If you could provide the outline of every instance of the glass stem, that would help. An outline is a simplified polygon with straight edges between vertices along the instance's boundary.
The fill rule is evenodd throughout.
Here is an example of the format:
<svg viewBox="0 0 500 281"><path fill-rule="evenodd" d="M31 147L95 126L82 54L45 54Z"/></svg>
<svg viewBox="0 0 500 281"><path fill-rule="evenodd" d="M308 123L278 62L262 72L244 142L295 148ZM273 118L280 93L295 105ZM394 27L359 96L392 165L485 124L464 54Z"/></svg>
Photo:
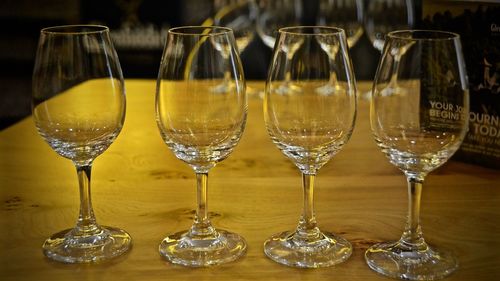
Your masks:
<svg viewBox="0 0 500 281"><path fill-rule="evenodd" d="M285 74L285 83L287 84L291 82L291 72L287 70L287 72Z"/></svg>
<svg viewBox="0 0 500 281"><path fill-rule="evenodd" d="M338 81L336 73L334 70L330 70L329 84L330 84L332 88L337 89L339 88L338 83Z"/></svg>
<svg viewBox="0 0 500 281"><path fill-rule="evenodd" d="M394 59L394 63L392 65L392 72L391 77L389 83L389 85L395 89L397 86L398 75L400 60L400 55L395 55Z"/></svg>
<svg viewBox="0 0 500 281"><path fill-rule="evenodd" d="M91 199L91 164L87 164L79 165L77 163L76 168L79 181L80 201L80 206L79 217L77 222L76 229L79 235L93 235L99 233L101 230L99 226L96 221L92 206Z"/></svg>
<svg viewBox="0 0 500 281"><path fill-rule="evenodd" d="M333 69L330 69L330 72L329 83L334 89L338 89L338 79L336 73L337 72ZM338 50L333 53L334 54L329 54L329 62L331 66L335 66L336 65L335 58L338 51Z"/></svg>
<svg viewBox="0 0 500 281"><path fill-rule="evenodd" d="M194 236L203 236L203 237L215 235L215 230L212 226L210 221L208 217L207 196L208 184L208 172L203 172L201 173L196 173L197 183L197 206L195 218L194 223L190 230L190 234Z"/></svg>
<svg viewBox="0 0 500 281"><path fill-rule="evenodd" d="M227 84L228 83L232 80L232 75L230 71L228 70L227 69L224 73L224 80Z"/></svg>
<svg viewBox="0 0 500 281"><path fill-rule="evenodd" d="M407 223L403 234L400 240L401 243L411 249L415 250L424 250L427 248L420 225L419 219L420 215L420 208L421 194L424 180L424 176L412 176L407 176L408 190L408 202L409 200Z"/></svg>
<svg viewBox="0 0 500 281"><path fill-rule="evenodd" d="M286 84L290 83L292 79L291 74L291 70L287 68L286 70L285 77L285 82ZM295 52L290 52L290 51L286 53L287 58L287 61L291 61Z"/></svg>
<svg viewBox="0 0 500 281"><path fill-rule="evenodd" d="M320 238L320 232L317 225L314 213L314 186L315 174L310 174L302 173L303 193L303 213L301 217L297 228L296 235L298 235L298 238L309 242L317 240Z"/></svg>

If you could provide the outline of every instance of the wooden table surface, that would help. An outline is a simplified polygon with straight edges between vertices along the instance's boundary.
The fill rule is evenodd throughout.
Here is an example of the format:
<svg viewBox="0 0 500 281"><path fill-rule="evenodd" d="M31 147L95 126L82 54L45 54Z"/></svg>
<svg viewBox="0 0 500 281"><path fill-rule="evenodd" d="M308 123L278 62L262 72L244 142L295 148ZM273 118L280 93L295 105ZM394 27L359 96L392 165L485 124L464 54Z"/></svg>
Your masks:
<svg viewBox="0 0 500 281"><path fill-rule="evenodd" d="M168 234L188 228L192 222L196 198L194 174L187 165L175 158L161 139L154 118L155 80L127 80L127 115L124 128L117 140L94 162L92 188L94 209L99 223L125 228L132 236L134 245L130 253L108 263L88 265L68 265L51 261L43 256L41 246L44 240L55 232L74 226L78 210L77 176L71 162L57 155L37 134L32 119L28 118L0 132L0 280L284 280L389 280L369 269L364 260L364 250L375 242L399 238L404 225L407 208L406 182L402 173L390 164L376 146L369 130L368 102L360 100L354 134L343 150L319 171L315 193L316 214L320 228L339 233L352 242L354 249L353 255L347 262L333 267L316 269L296 269L277 264L266 258L262 249L263 241L272 234L295 227L301 211L301 178L297 169L272 143L266 133L262 113L262 100L254 94L249 97L249 116L244 136L232 155L211 171L209 182L209 210L215 226L235 231L245 237L248 243L248 253L241 260L221 266L195 269L172 265L158 255L158 243ZM500 172L454 161L450 162L429 175L424 188L421 219L424 232L429 243L452 249L460 259L460 269L446 280L500 280ZM248 83L253 90L263 88L263 82ZM366 91L370 83L359 83L360 92Z"/></svg>

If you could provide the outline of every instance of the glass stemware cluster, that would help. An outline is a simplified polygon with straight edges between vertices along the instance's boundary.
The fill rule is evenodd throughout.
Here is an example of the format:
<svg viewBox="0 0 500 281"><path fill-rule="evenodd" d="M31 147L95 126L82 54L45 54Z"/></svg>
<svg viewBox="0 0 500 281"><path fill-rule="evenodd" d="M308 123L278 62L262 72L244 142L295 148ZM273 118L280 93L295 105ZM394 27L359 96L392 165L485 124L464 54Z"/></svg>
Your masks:
<svg viewBox="0 0 500 281"><path fill-rule="evenodd" d="M393 164L402 170L408 179L409 207L408 222L400 241L376 244L367 250L365 256L368 266L383 275L410 280L434 279L446 276L457 268L457 260L452 254L429 246L424 240L419 222L420 199L424 177L430 172L445 163L458 148L466 134L469 103L464 64L458 34L438 31L396 31L388 34L374 83L371 104L371 126L377 144ZM349 42L344 29L322 26L298 26L279 29L267 80L263 105L265 124L272 141L301 170L303 186L303 211L296 229L272 235L264 244L264 252L272 260L289 266L311 268L330 266L347 260L352 252L352 245L344 238L318 229L313 206L314 179L319 169L344 147L353 132L357 111L356 83L349 55ZM156 102L156 120L163 140L176 156L195 170L197 185L197 206L194 222L190 229L169 235L159 245L160 254L172 263L194 267L214 265L234 261L245 254L247 247L245 239L235 233L213 227L208 217L207 200L208 171L219 162L227 158L242 137L247 115L247 102L244 76L235 38L230 28L193 26L169 29L157 81ZM98 262L119 256L131 248L131 238L124 230L98 225L92 210L90 195L90 171L93 160L108 148L118 135L123 125L125 114L125 98L123 76L106 27L83 25L42 29L33 78L33 115L38 132L58 154L73 161L78 173L81 201L80 214L75 228L58 233L46 240L43 246L45 255L55 260L68 263ZM453 114L436 114L435 103L446 104Z"/></svg>

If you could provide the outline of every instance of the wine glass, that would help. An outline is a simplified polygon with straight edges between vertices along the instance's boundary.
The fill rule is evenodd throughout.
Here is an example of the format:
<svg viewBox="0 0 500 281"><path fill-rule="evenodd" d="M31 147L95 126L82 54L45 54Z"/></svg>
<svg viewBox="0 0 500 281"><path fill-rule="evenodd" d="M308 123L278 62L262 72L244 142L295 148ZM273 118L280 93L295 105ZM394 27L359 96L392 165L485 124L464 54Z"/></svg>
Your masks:
<svg viewBox="0 0 500 281"><path fill-rule="evenodd" d="M247 105L243 72L232 31L228 28L215 26L209 27L177 27L169 30L158 78L156 98L156 118L162 138L177 158L191 166L196 174L197 184L197 208L194 222L190 229L170 235L163 240L159 247L160 254L172 263L195 267L221 264L235 260L245 254L247 246L245 240L237 234L214 228L208 218L207 201L207 190L208 172L218 162L227 158L239 141L244 130L247 113ZM233 86L224 88L222 92L220 86L224 79L228 84L226 73L229 73Z"/></svg>
<svg viewBox="0 0 500 281"><path fill-rule="evenodd" d="M429 246L424 239L419 222L420 202L424 179L426 175L446 162L459 147L468 129L469 96L466 73L460 42L459 35L450 32L418 30L414 31L394 31L387 35L383 54L375 77L371 108L371 127L377 144L386 155L391 163L403 171L407 178L409 199L409 211L405 229L399 241L379 243L369 248L364 255L370 268L384 275L409 280L432 280L447 276L458 267L457 259L449 252ZM398 71L398 84L404 91L393 91L392 95L383 95L384 89L391 86L390 81L394 70ZM399 61L400 67L395 70L396 56L400 56ZM401 48L405 49L403 53L396 50Z"/></svg>
<svg viewBox="0 0 500 281"><path fill-rule="evenodd" d="M128 233L121 229L98 225L92 207L90 185L91 167L95 158L106 150L116 138L120 132L124 122L126 103L123 77L118 58L111 41L108 27L93 25L71 25L45 28L41 30L33 76L32 108L34 121L39 134L58 154L73 161L78 174L80 195L80 211L76 226L72 229L62 231L47 239L43 245L44 254L51 259L68 263L85 263L102 261L124 254L131 246L131 238Z"/></svg>
<svg viewBox="0 0 500 281"><path fill-rule="evenodd" d="M317 21L318 25L329 26L335 26L344 29L347 37L348 47L351 48L355 45L363 33L363 0L348 0L344 1L330 0L320 0ZM320 89L324 94L328 94L334 91L342 91L342 86L339 86L336 82L336 75L334 71L330 75L331 82ZM338 50L338 48L334 45L331 52L326 52L333 57Z"/></svg>
<svg viewBox="0 0 500 281"><path fill-rule="evenodd" d="M274 47L278 29L283 27L300 25L303 12L303 7L302 0L259 0L257 4L259 9L256 27L257 32L265 45L272 49Z"/></svg>
<svg viewBox="0 0 500 281"><path fill-rule="evenodd" d="M235 39L238 51L241 54L252 40L253 40L255 32L255 23L257 16L257 8L254 0L214 0L214 7L216 11L214 18L214 25L219 26L227 27L232 29Z"/></svg>
<svg viewBox="0 0 500 281"><path fill-rule="evenodd" d="M346 33L349 48L352 48L357 42L363 33L363 0L347 0L343 1L333 0L319 0L319 7L317 21L317 25L330 26L335 26L344 29Z"/></svg>
<svg viewBox="0 0 500 281"><path fill-rule="evenodd" d="M254 0L213 0L214 8L216 12L214 16L213 25L231 28L233 32L238 52L241 54L253 39L255 34L255 21L257 17L257 8ZM219 88L224 92L226 87L232 85L231 80L232 80L229 67L225 75L226 79L223 84L219 85ZM246 93L248 94L256 91L247 86ZM228 56L229 52L223 52L223 54Z"/></svg>
<svg viewBox="0 0 500 281"><path fill-rule="evenodd" d="M369 0L364 18L365 22L365 29L370 40L374 48L382 52L384 44L385 36L388 32L395 30L401 30L410 28L413 26L414 16L413 0Z"/></svg>
<svg viewBox="0 0 500 281"><path fill-rule="evenodd" d="M391 31L408 29L413 26L414 16L413 0L371 0L368 4L364 18L365 22L365 29L370 40L374 48L382 52L386 34ZM388 90L395 89L400 91L403 89L397 87L397 69L399 66L399 56L395 56L396 63L392 64L395 70L393 71L394 75L391 80L393 87L387 87L385 92L382 94L387 95L393 94ZM367 92L362 96L368 99L371 97L371 92ZM405 49L400 49L399 52L402 53Z"/></svg>
<svg viewBox="0 0 500 281"><path fill-rule="evenodd" d="M345 261L352 254L352 246L347 240L335 234L321 231L317 226L313 208L313 193L315 176L319 169L341 150L351 136L356 116L356 91L355 80L349 56L345 32L340 28L313 26L280 28L274 50L269 75L267 80L264 101L264 116L267 130L272 140L282 152L288 158L298 167L302 174L304 209L295 231L286 231L274 235L264 242L264 251L267 256L276 262L290 266L310 268L330 266ZM335 82L340 89L325 96L322 89L333 80L329 78L333 72L336 76ZM294 82L294 87L289 87L290 80ZM288 55L291 51L293 56Z"/></svg>

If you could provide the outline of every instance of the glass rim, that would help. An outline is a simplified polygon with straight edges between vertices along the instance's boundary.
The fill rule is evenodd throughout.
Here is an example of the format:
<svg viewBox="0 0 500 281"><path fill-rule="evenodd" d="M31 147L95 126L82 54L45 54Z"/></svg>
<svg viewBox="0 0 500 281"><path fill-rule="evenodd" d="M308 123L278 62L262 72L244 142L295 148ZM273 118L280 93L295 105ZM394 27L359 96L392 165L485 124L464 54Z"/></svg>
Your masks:
<svg viewBox="0 0 500 281"><path fill-rule="evenodd" d="M409 29L407 30L397 30L387 33L387 37L389 38L409 40L420 41L438 41L455 40L460 39L460 35L457 33L448 31L440 30L433 30L417 29L413 30ZM432 34L439 34L439 37L413 37L414 34L419 34L419 33L423 34L427 33ZM402 35L404 34L410 35L410 37Z"/></svg>
<svg viewBox="0 0 500 281"><path fill-rule="evenodd" d="M76 25L63 25L47 27L41 29L41 33L46 34L64 35L73 34L96 34L110 31L108 27L103 25L87 24L78 24Z"/></svg>
<svg viewBox="0 0 500 281"><path fill-rule="evenodd" d="M305 36L330 35L334 35L345 34L345 30L341 28L337 27L329 26L317 25L319 26L310 25L306 25L304 26L293 26L283 27L278 29L278 32L284 34L298 35ZM310 29L314 31L312 32L302 32L300 31L305 29ZM314 33L315 29L323 30L326 32L315 32Z"/></svg>
<svg viewBox="0 0 500 281"><path fill-rule="evenodd" d="M230 34L234 31L231 28L219 26L179 26L177 27L169 28L168 33L173 35L192 36L216 36L228 34ZM207 30L207 29L215 32L211 32L207 33L204 31ZM193 30L190 33L189 30Z"/></svg>

